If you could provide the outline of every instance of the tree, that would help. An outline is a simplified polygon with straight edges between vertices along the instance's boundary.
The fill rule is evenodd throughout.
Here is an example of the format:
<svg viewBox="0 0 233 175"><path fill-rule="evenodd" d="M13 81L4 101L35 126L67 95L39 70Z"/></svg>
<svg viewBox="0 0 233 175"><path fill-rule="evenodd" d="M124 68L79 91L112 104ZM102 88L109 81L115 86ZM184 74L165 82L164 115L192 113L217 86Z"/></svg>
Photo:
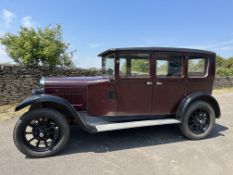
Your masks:
<svg viewBox="0 0 233 175"><path fill-rule="evenodd" d="M56 66L69 66L73 65L72 59L73 55L73 52L67 52L68 46L69 48L69 43L64 42L62 38L62 29L60 25L56 25L55 27L48 26L43 29L39 27L37 31L33 28L20 27L18 34L6 33L0 38L0 42L5 46L7 54L17 63L27 66L31 67L46 66L52 68Z"/></svg>
<svg viewBox="0 0 233 175"><path fill-rule="evenodd" d="M139 72L148 73L149 65L149 64L148 60L144 59L132 59L131 64L131 70L134 71Z"/></svg>
<svg viewBox="0 0 233 175"><path fill-rule="evenodd" d="M231 58L226 59L223 64L224 67L229 69L233 69L233 57L229 57Z"/></svg>
<svg viewBox="0 0 233 175"><path fill-rule="evenodd" d="M218 55L216 57L216 66L218 67L222 67L224 63L224 58Z"/></svg>
<svg viewBox="0 0 233 175"><path fill-rule="evenodd" d="M218 68L217 69L217 75L220 76L233 76L233 69L221 67L220 67Z"/></svg>
<svg viewBox="0 0 233 175"><path fill-rule="evenodd" d="M222 76L233 76L233 57L231 57L227 59L224 58L220 56L218 56L216 57L217 75Z"/></svg>

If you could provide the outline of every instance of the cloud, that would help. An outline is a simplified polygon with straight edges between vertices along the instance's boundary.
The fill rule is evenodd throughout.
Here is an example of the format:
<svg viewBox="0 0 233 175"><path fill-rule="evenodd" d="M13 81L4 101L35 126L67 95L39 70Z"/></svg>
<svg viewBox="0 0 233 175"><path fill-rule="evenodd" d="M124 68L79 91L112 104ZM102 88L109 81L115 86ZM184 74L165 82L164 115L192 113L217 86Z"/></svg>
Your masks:
<svg viewBox="0 0 233 175"><path fill-rule="evenodd" d="M0 47L0 63L12 63L10 64L14 63L12 59L7 55L3 46L1 44Z"/></svg>
<svg viewBox="0 0 233 175"><path fill-rule="evenodd" d="M30 16L26 16L21 19L21 24L24 28L25 27L29 28L34 27L34 23L32 17Z"/></svg>
<svg viewBox="0 0 233 175"><path fill-rule="evenodd" d="M6 9L3 9L0 15L0 36L7 31L9 31L10 25L11 25L13 21L16 16L14 13ZM13 63L13 61L7 54L3 45L0 44L0 63Z"/></svg>
<svg viewBox="0 0 233 175"><path fill-rule="evenodd" d="M0 14L0 36L2 36L5 32L9 32L14 30L11 30L15 23L13 24L11 23L15 22L14 19L15 17L16 19L16 15L12 12L4 8ZM4 46L0 44L0 63L14 63L14 62L7 54ZM21 19L21 25L24 27L34 27L35 22L33 20L31 16L26 16ZM16 22L18 22L17 20Z"/></svg>
<svg viewBox="0 0 233 175"><path fill-rule="evenodd" d="M8 24L12 23L13 20L16 16L14 13L6 9L3 9L2 11L1 18L2 18L5 25L10 25Z"/></svg>

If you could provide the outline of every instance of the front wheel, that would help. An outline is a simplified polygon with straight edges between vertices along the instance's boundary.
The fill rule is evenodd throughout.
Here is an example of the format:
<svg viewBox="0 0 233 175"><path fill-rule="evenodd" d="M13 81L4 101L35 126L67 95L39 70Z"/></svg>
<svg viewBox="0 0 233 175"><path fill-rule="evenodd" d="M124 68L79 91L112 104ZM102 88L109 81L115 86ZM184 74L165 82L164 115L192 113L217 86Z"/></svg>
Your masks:
<svg viewBox="0 0 233 175"><path fill-rule="evenodd" d="M212 106L207 103L202 101L199 101L192 104L191 105L183 117L182 122L180 125L181 132L182 132L184 136L190 139L195 140L206 138L209 135L213 128L215 123L215 113L212 107Z"/></svg>
<svg viewBox="0 0 233 175"><path fill-rule="evenodd" d="M19 119L15 126L13 133L13 139L16 146L21 152L29 157L45 157L49 156L54 155L64 148L67 143L69 139L70 131L68 122L62 114L52 109L36 109L38 110L33 110L26 113Z"/></svg>

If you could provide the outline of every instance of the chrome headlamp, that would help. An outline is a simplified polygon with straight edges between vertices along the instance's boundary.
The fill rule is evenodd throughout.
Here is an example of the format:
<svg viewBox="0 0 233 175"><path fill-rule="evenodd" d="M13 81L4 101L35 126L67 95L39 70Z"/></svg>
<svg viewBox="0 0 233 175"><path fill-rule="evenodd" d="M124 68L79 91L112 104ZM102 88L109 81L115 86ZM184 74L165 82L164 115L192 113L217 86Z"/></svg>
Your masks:
<svg viewBox="0 0 233 175"><path fill-rule="evenodd" d="M39 82L40 89L33 89L32 91L32 95L39 95L44 93L45 77L42 77Z"/></svg>
<svg viewBox="0 0 233 175"><path fill-rule="evenodd" d="M40 88L44 88L45 81L45 77L43 77L40 79L39 86L40 84Z"/></svg>

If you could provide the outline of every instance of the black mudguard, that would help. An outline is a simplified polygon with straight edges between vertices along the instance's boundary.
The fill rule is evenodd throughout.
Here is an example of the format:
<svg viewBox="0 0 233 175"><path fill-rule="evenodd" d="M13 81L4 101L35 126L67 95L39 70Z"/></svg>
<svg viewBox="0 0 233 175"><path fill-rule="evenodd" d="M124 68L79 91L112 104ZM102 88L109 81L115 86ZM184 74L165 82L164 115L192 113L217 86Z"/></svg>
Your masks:
<svg viewBox="0 0 233 175"><path fill-rule="evenodd" d="M194 102L198 100L202 100L210 104L213 108L215 112L216 118L220 118L221 114L220 108L218 103L216 99L211 95L206 93L200 92L195 92L190 94L184 98L183 98L178 107L176 114L176 118L178 119L182 119L182 118L185 114L189 106Z"/></svg>
<svg viewBox="0 0 233 175"><path fill-rule="evenodd" d="M67 100L57 96L49 95L45 94L42 94L38 95L34 95L26 99L16 106L15 111L18 111L27 106L37 104L41 104L45 102L53 103L59 105L68 111L69 111L70 115L76 119L81 128L91 133L95 133L97 132L95 127L92 126L87 124L85 120L82 119L79 113Z"/></svg>

